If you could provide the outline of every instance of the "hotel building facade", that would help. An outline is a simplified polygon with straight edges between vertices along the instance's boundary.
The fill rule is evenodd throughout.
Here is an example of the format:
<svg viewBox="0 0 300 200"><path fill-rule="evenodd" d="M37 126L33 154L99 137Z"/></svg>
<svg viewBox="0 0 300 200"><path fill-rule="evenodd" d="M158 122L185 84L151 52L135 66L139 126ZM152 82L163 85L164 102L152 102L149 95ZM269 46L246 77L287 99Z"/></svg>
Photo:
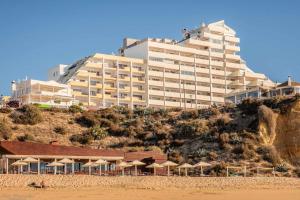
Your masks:
<svg viewBox="0 0 300 200"><path fill-rule="evenodd" d="M132 108L141 106L144 107L159 107L166 108L170 107L197 108L205 107L216 104L221 104L225 103L224 97L228 94L239 91L250 90L259 86L268 87L274 87L275 83L270 80L263 74L253 72L246 64L239 54L240 50L239 44L240 40L236 35L235 31L229 27L222 21L204 25L194 30L184 32L184 38L180 41L168 39L157 39L149 38L140 40L125 38L119 56L112 55L98 54L93 55L80 60L64 69L60 66L50 70L51 74L48 74L49 79L56 80L61 83L69 85L73 91L73 95L75 99L90 107L109 107L115 105L126 106ZM51 77L54 73L56 77ZM57 78L57 74L61 75Z"/></svg>

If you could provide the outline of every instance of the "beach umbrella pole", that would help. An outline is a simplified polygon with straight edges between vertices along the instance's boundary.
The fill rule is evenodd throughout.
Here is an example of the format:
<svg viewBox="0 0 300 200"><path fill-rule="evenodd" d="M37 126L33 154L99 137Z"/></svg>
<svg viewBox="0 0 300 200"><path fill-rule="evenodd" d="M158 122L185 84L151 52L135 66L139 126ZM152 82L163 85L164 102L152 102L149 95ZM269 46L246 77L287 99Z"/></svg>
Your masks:
<svg viewBox="0 0 300 200"><path fill-rule="evenodd" d="M179 177L181 175L180 170L180 168L178 168L179 170Z"/></svg>
<svg viewBox="0 0 300 200"><path fill-rule="evenodd" d="M201 176L203 176L203 167L202 166L200 167L201 171Z"/></svg>
<svg viewBox="0 0 300 200"><path fill-rule="evenodd" d="M100 175L99 173L100 177L102 174L102 168L101 170L102 166L100 165L98 166L100 167L99 171Z"/></svg>
<svg viewBox="0 0 300 200"><path fill-rule="evenodd" d="M65 162L64 169L64 173L66 176L67 172L67 164Z"/></svg>
<svg viewBox="0 0 300 200"><path fill-rule="evenodd" d="M168 172L168 176L170 176L170 166L167 167Z"/></svg>
<svg viewBox="0 0 300 200"><path fill-rule="evenodd" d="M135 175L137 176L138 175L137 172L137 165L135 165Z"/></svg>
<svg viewBox="0 0 300 200"><path fill-rule="evenodd" d="M185 168L185 176L187 176L187 168Z"/></svg>

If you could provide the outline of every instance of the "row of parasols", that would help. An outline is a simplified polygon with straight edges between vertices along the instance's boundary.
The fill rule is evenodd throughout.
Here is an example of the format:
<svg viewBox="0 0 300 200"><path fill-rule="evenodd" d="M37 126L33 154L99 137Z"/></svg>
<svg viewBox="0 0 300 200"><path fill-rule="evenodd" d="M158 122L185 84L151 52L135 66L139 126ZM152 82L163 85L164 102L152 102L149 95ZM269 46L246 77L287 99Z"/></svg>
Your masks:
<svg viewBox="0 0 300 200"><path fill-rule="evenodd" d="M167 175L170 176L170 169L173 168L178 168L179 175L182 168L184 171L186 177L188 174L188 169L193 168L200 167L201 171L201 175L203 175L203 168L211 166L211 164L202 161L194 165L193 165L186 163L180 165L171 161L166 161L160 164L156 163L149 164L151 165L146 166L146 168L152 168L153 170L153 174L156 175L156 169L161 168L167 168ZM138 160L133 160L135 161L127 162L123 161L117 164L117 166L122 170L122 174L124 177L125 172L125 168L134 167L135 171L135 175L138 175L138 166L145 166L146 164ZM65 174L67 173L67 169L66 165L74 163L74 161L70 159L66 158L63 159L58 161L51 162L45 166L50 167L54 167L54 172L56 175L56 167L60 167L64 166ZM94 162L89 161L81 166L83 167L88 167L89 169L89 174L91 173L90 171L91 167L99 167L99 175L101 175L102 174L101 169L103 165L107 165L108 161L101 159L98 160ZM38 160L34 158L30 157L28 157L23 160L19 160L11 164L13 166L28 166L28 172L30 172L30 163L38 163Z"/></svg>

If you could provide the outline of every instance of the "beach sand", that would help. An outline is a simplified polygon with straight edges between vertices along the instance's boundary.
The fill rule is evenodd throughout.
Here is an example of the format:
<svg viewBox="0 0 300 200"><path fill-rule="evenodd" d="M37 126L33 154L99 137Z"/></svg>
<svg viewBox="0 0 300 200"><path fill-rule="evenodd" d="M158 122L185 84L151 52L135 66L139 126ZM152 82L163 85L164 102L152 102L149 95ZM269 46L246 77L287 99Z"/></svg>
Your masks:
<svg viewBox="0 0 300 200"><path fill-rule="evenodd" d="M204 199L211 200L251 200L264 200L268 199L277 200L300 200L300 179L292 178L245 178L241 177L229 178L204 178L196 177L192 178L182 177L109 177L85 176L55 176L47 175L43 176L29 175L0 175L0 199L9 200L49 200L57 199L72 200L81 199L92 200L96 199L111 200L164 200L168 199L177 200L200 200ZM27 184L33 181L37 182L43 179L49 187L46 189L36 189L28 187Z"/></svg>

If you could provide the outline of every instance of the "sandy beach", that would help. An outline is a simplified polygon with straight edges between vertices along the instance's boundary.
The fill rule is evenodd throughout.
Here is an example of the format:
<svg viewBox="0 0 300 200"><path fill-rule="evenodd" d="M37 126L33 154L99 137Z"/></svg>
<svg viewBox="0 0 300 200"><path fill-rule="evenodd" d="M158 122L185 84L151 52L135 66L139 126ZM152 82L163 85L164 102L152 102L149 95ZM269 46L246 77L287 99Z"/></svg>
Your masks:
<svg viewBox="0 0 300 200"><path fill-rule="evenodd" d="M251 178L236 177L232 178L221 178L179 177L114 177L82 176L43 175L39 176L35 175L0 175L0 199L17 200L43 199L47 200L54 199L85 199L89 200L98 199L111 199L109 200L119 199L126 200L153 199L157 200L166 199L180 200L185 199L189 200L198 199L218 200L219 199L229 200L242 199L270 199L274 200L285 199L298 200L300 195L300 179L292 178L267 178L263 177ZM35 189L27 186L31 182L39 183L43 179L48 187L47 189Z"/></svg>

